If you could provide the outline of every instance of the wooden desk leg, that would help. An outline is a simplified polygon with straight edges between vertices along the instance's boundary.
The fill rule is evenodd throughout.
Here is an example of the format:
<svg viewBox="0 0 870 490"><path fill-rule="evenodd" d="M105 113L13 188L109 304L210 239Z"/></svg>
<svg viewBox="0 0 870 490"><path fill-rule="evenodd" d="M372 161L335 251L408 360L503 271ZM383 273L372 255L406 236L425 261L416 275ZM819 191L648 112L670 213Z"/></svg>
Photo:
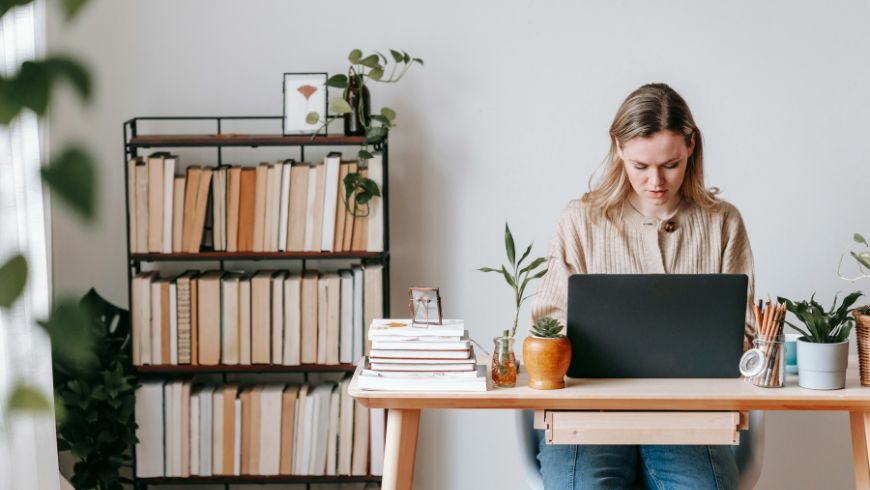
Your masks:
<svg viewBox="0 0 870 490"><path fill-rule="evenodd" d="M411 490L413 485L413 478L420 413L420 409L389 409L387 419L384 464L384 471L382 483L382 490Z"/></svg>
<svg viewBox="0 0 870 490"><path fill-rule="evenodd" d="M862 490L870 490L870 412L852 411L850 415L854 472L855 472L856 488Z"/></svg>

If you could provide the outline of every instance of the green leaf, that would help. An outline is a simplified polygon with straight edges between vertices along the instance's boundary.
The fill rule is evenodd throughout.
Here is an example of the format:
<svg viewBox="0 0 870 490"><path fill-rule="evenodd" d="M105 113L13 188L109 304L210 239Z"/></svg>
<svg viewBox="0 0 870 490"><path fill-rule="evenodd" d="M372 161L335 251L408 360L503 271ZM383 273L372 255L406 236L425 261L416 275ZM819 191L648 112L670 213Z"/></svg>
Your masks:
<svg viewBox="0 0 870 490"><path fill-rule="evenodd" d="M380 67L379 58L378 54L372 54L360 60L358 63L366 67L374 69Z"/></svg>
<svg viewBox="0 0 870 490"><path fill-rule="evenodd" d="M11 412L42 412L51 410L51 406L47 398L38 390L34 387L21 383L14 387L8 401L8 410Z"/></svg>
<svg viewBox="0 0 870 490"><path fill-rule="evenodd" d="M64 300L57 303L48 320L38 322L50 336L53 354L62 362L73 368L83 368L91 366L95 360L93 351L94 341L91 329L91 318L87 310L74 300Z"/></svg>
<svg viewBox="0 0 870 490"><path fill-rule="evenodd" d="M396 118L396 113L392 108L388 107L383 107L380 112L382 116L386 118L391 122L393 122Z"/></svg>
<svg viewBox="0 0 870 490"><path fill-rule="evenodd" d="M331 99L329 105L329 111L336 114L344 114L351 113L352 109L348 102L344 98L340 97L336 97Z"/></svg>
<svg viewBox="0 0 870 490"><path fill-rule="evenodd" d="M373 155L369 152L365 150L360 150L358 153L358 157L359 159L368 160L373 158Z"/></svg>
<svg viewBox="0 0 870 490"><path fill-rule="evenodd" d="M87 0L63 0L62 2L64 10L67 20L74 18L81 10L87 2Z"/></svg>
<svg viewBox="0 0 870 490"><path fill-rule="evenodd" d="M549 260L549 257L539 257L530 263L527 267L523 268L520 272L522 274L533 270L542 264Z"/></svg>
<svg viewBox="0 0 870 490"><path fill-rule="evenodd" d="M415 58L411 61L419 63L422 67L424 64L423 59Z"/></svg>
<svg viewBox="0 0 870 490"><path fill-rule="evenodd" d="M403 50L402 55L403 53L403 57L402 61L407 64L408 63L410 62L411 58L409 54Z"/></svg>
<svg viewBox="0 0 870 490"><path fill-rule="evenodd" d="M83 148L74 146L66 149L47 166L41 169L42 179L48 185L52 192L58 196L84 219L89 222L94 216L95 202L96 176L90 155Z"/></svg>
<svg viewBox="0 0 870 490"><path fill-rule="evenodd" d="M865 268L870 268L870 252L864 252L860 253L850 252L853 257L857 261Z"/></svg>
<svg viewBox="0 0 870 490"><path fill-rule="evenodd" d="M384 127L370 127L366 132L366 143L375 143L379 142L387 135L388 129Z"/></svg>
<svg viewBox="0 0 870 490"><path fill-rule="evenodd" d="M504 266L502 266L501 271L505 279L508 283L510 285L511 285L516 291L517 287L516 283L512 277Z"/></svg>
<svg viewBox="0 0 870 490"><path fill-rule="evenodd" d="M60 56L48 58L43 61L45 69L50 76L51 82L54 83L61 79L65 79L76 89L83 100L89 100L92 93L92 86L89 73L83 65L76 61L66 57Z"/></svg>
<svg viewBox="0 0 870 490"><path fill-rule="evenodd" d="M362 51L358 49L354 49L349 53L348 60L353 64L359 64L362 57Z"/></svg>
<svg viewBox="0 0 870 490"><path fill-rule="evenodd" d="M51 80L49 72L46 68L44 61L35 62L33 61L27 61L22 64L18 74L11 80L12 86L15 96L19 98L22 106L32 109L37 115L41 116L46 113L50 97L51 87Z"/></svg>
<svg viewBox="0 0 870 490"><path fill-rule="evenodd" d="M516 266L515 259L515 247L513 238L507 222L506 221L505 228L505 246L508 260L511 265L515 267Z"/></svg>
<svg viewBox="0 0 870 490"><path fill-rule="evenodd" d="M488 267L481 267L483 268L479 268L476 270L483 272L496 272L501 273L501 270Z"/></svg>
<svg viewBox="0 0 870 490"><path fill-rule="evenodd" d="M16 87L14 83L0 77L0 124L6 125L10 123L17 115L23 107L22 101L16 94Z"/></svg>
<svg viewBox="0 0 870 490"><path fill-rule="evenodd" d="M390 52L394 61L397 63L403 62L404 58L404 57L402 53L396 50L390 48Z"/></svg>
<svg viewBox="0 0 870 490"><path fill-rule="evenodd" d="M853 239L856 243L863 244L866 246L870 246L867 241L861 234L857 233L853 234Z"/></svg>
<svg viewBox="0 0 870 490"><path fill-rule="evenodd" d="M309 112L306 117L305 120L307 124L312 125L317 124L320 119L320 115L318 112L312 111L314 112Z"/></svg>
<svg viewBox="0 0 870 490"><path fill-rule="evenodd" d="M378 188L376 183L371 179L367 178L361 178L357 184L358 186L362 188L363 192L372 196L380 196L380 192Z"/></svg>
<svg viewBox="0 0 870 490"><path fill-rule="evenodd" d="M0 267L0 307L5 308L9 308L17 299L23 291L26 285L28 274L28 269L26 259L20 254L13 257Z"/></svg>
<svg viewBox="0 0 870 490"><path fill-rule="evenodd" d="M371 70L368 74L369 78L376 81L380 81L383 77L384 71L382 68L378 67Z"/></svg>
<svg viewBox="0 0 870 490"><path fill-rule="evenodd" d="M34 0L0 0L0 18L9 10L15 7L28 4Z"/></svg>
<svg viewBox="0 0 870 490"><path fill-rule="evenodd" d="M374 115L370 116L372 120L379 122L386 127L390 127L392 126L390 120L385 117L381 115Z"/></svg>
<svg viewBox="0 0 870 490"><path fill-rule="evenodd" d="M346 75L342 74L338 74L332 76L327 79L326 84L328 87L341 88L343 89L347 87L348 79Z"/></svg>
<svg viewBox="0 0 870 490"><path fill-rule="evenodd" d="M527 257L529 254L532 248L532 244L531 242L520 258L517 263L517 267L519 267Z"/></svg>

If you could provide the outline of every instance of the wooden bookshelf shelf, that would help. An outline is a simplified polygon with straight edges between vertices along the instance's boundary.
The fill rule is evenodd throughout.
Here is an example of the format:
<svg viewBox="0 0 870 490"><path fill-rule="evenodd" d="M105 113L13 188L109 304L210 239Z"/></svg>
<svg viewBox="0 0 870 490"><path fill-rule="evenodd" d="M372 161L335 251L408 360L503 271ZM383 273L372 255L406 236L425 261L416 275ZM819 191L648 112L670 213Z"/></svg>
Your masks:
<svg viewBox="0 0 870 490"><path fill-rule="evenodd" d="M131 261L146 262L173 261L205 261L228 260L296 260L300 259L309 260L354 259L382 260L388 256L388 252L222 252L207 251L196 253L176 253L166 254L160 253L130 254Z"/></svg>
<svg viewBox="0 0 870 490"><path fill-rule="evenodd" d="M313 136L307 135L251 134L241 134L226 133L222 134L192 134L188 135L170 134L155 134L132 136L127 143L140 147L246 147L269 146L325 146L360 145L365 142L365 136L323 135Z"/></svg>
<svg viewBox="0 0 870 490"><path fill-rule="evenodd" d="M222 484L257 484L270 483L303 484L308 483L313 484L336 483L366 483L370 482L381 483L381 477L372 475L358 476L325 476L291 475L268 476L256 475L244 475L240 476L214 476L206 477L200 476L176 477L140 478L136 479L140 484L155 485Z"/></svg>
<svg viewBox="0 0 870 490"><path fill-rule="evenodd" d="M319 364L304 364L297 366L271 365L220 365L214 366L192 365L150 365L136 366L137 373L141 375L182 376L186 375L212 373L295 373L318 372L353 372L356 366L352 364L327 365Z"/></svg>

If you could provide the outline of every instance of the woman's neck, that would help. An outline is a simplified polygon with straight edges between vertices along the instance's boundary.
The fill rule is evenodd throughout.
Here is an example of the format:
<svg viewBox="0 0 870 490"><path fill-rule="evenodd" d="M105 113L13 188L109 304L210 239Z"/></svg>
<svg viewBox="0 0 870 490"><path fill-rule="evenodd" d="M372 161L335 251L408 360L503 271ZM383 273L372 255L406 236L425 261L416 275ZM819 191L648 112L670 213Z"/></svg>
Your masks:
<svg viewBox="0 0 870 490"><path fill-rule="evenodd" d="M641 198L636 192L632 191L628 198L630 205L641 214L645 216L658 218L663 220L668 219L673 215L681 203L682 197L679 195L665 203L659 205L648 201Z"/></svg>

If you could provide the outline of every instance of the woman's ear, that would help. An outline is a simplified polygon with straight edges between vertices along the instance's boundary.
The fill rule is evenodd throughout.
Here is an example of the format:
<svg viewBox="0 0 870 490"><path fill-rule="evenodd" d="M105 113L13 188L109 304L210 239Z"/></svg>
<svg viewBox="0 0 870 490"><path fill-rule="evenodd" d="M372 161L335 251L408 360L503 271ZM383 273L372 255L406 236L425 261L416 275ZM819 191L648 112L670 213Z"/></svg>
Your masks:
<svg viewBox="0 0 870 490"><path fill-rule="evenodd" d="M617 149L617 153L620 159L624 161L625 159L623 154L623 150L619 141L614 137L613 138L613 143Z"/></svg>
<svg viewBox="0 0 870 490"><path fill-rule="evenodd" d="M690 140L687 148L688 150L688 156L690 157L693 155L695 146L695 132L693 132L690 136Z"/></svg>

